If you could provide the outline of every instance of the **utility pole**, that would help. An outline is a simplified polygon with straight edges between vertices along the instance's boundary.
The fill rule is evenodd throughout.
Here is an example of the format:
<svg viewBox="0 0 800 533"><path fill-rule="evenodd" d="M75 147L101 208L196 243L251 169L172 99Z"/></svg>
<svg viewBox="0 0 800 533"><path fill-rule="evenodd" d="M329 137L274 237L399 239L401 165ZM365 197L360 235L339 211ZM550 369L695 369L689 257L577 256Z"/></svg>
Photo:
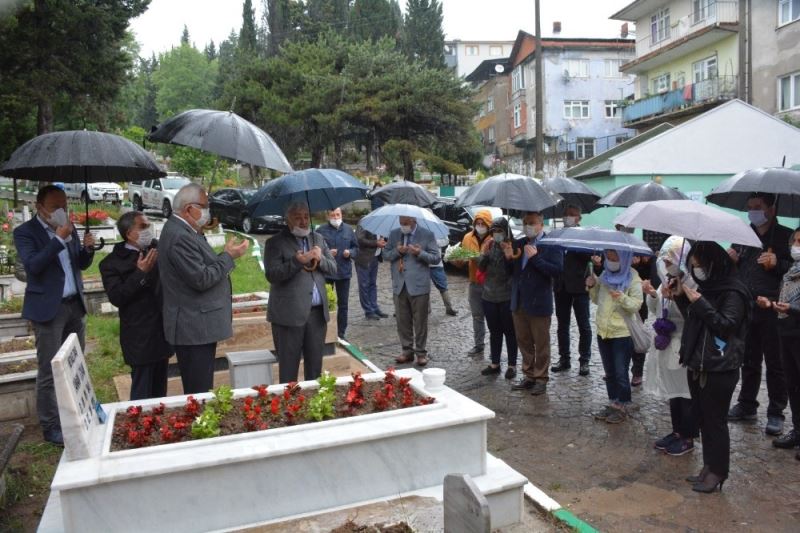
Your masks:
<svg viewBox="0 0 800 533"><path fill-rule="evenodd" d="M535 170L536 177L542 178L544 162L543 123L543 83L542 60L543 51L541 40L540 7L540 0L535 0L535 109Z"/></svg>

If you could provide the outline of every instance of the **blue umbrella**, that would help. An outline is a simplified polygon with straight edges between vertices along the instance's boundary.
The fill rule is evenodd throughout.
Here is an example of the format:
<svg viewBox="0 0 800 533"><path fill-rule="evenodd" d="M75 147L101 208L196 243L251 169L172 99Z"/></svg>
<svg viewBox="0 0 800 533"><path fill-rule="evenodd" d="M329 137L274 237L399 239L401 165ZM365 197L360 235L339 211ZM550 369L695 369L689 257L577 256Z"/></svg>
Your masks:
<svg viewBox="0 0 800 533"><path fill-rule="evenodd" d="M362 228L376 235L388 236L392 230L400 227L399 216L415 217L418 226L427 229L433 233L436 239L448 238L449 232L448 227L435 215L427 209L408 204L394 204L383 206L379 208L362 218L359 224Z"/></svg>
<svg viewBox="0 0 800 533"><path fill-rule="evenodd" d="M294 202L305 202L312 213L336 208L353 201L365 198L368 188L351 175L336 169L316 169L312 168L284 175L267 183L256 192L247 204L252 217L268 215L284 215L285 207Z"/></svg>
<svg viewBox="0 0 800 533"><path fill-rule="evenodd" d="M608 249L629 251L636 255L644 255L649 256L653 255L649 246L641 239L632 234L619 231L592 227L570 227L555 230L551 232L538 242L538 246L556 246L567 250L588 253L599 253Z"/></svg>

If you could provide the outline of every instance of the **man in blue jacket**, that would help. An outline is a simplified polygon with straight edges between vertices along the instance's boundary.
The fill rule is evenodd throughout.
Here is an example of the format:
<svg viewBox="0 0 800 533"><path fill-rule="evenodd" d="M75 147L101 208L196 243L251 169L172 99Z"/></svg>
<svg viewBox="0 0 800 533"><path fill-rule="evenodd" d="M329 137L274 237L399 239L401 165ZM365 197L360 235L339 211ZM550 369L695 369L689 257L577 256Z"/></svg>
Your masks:
<svg viewBox="0 0 800 533"><path fill-rule="evenodd" d="M514 242L514 255L519 254L519 258L515 260L512 282L511 309L518 346L523 356L522 371L524 375L523 379L511 387L516 390L530 390L533 395L545 394L549 377L550 349L550 327L553 310L553 278L561 273L563 266L563 256L558 250L537 248L537 243L545 235L543 229L543 218L540 213L532 212L523 217L523 228L525 236Z"/></svg>
<svg viewBox="0 0 800 533"><path fill-rule="evenodd" d="M335 258L337 268L335 273L326 274L326 282L331 284L335 287L337 298L337 336L344 339L348 321L349 297L350 281L352 277L352 263L358 253L358 242L353 228L347 224L343 222L341 208L336 208L328 212L328 223L320 226L316 231L323 236L331 254Z"/></svg>
<svg viewBox="0 0 800 533"><path fill-rule="evenodd" d="M37 393L37 414L46 441L63 446L63 438L55 392L51 361L67 337L76 332L82 349L85 349L85 322L86 308L83 296L83 285L81 271L89 267L93 260L94 237L88 232L82 244L75 228L69 220L67 212L67 197L63 190L53 185L48 185L39 190L36 200L37 215L14 230L15 246L25 269L27 280L22 313L22 317L31 321L35 332L38 366L36 385Z"/></svg>

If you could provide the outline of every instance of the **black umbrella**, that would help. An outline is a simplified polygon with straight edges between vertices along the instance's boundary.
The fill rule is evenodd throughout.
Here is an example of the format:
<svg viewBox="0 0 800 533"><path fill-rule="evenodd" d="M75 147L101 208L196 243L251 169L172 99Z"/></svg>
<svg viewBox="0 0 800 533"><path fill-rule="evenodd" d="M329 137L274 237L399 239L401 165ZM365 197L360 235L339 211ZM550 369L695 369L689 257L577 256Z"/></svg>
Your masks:
<svg viewBox="0 0 800 533"><path fill-rule="evenodd" d="M776 198L777 215L795 217L800 216L800 171L783 168L759 168L744 171L723 181L705 197L708 201L720 206L741 211L747 211L747 199L755 192L774 194Z"/></svg>
<svg viewBox="0 0 800 533"><path fill-rule="evenodd" d="M14 151L9 159L0 170L0 174L11 178L38 181L58 181L72 183L84 183L87 189L89 182L146 180L166 175L148 152L128 139L109 133L86 131L64 131L40 135L28 141ZM88 207L89 201L87 193L86 198L87 229L88 233ZM100 248L105 243L101 237Z"/></svg>
<svg viewBox="0 0 800 533"><path fill-rule="evenodd" d="M597 201L597 204L602 206L623 207L628 207L634 203L659 200L684 200L689 198L681 192L677 190L652 181L644 183L639 183L620 187L611 191Z"/></svg>
<svg viewBox="0 0 800 533"><path fill-rule="evenodd" d="M147 136L150 141L174 144L196 148L204 151L252 165L284 172L291 172L292 168L282 151L270 136L258 127L232 112L202 109L193 109L181 113L163 122Z"/></svg>
<svg viewBox="0 0 800 533"><path fill-rule="evenodd" d="M464 207L474 205L485 205L526 212L540 212L546 217L554 217L555 207L563 198L558 194L548 191L542 187L536 179L526 176L506 173L494 176L481 181L470 187L460 195L456 202L456 207Z"/></svg>
<svg viewBox="0 0 800 533"><path fill-rule="evenodd" d="M370 197L377 198L387 204L408 204L423 207L428 207L437 201L437 198L425 188L420 185L410 181L397 181L381 187L372 192Z"/></svg>
<svg viewBox="0 0 800 533"><path fill-rule="evenodd" d="M567 206L573 205L579 207L582 213L588 213L594 210L598 207L597 202L601 197L599 193L584 183L575 179L567 177L544 178L541 185L547 190L558 194L565 199L556 208L556 216L562 216Z"/></svg>

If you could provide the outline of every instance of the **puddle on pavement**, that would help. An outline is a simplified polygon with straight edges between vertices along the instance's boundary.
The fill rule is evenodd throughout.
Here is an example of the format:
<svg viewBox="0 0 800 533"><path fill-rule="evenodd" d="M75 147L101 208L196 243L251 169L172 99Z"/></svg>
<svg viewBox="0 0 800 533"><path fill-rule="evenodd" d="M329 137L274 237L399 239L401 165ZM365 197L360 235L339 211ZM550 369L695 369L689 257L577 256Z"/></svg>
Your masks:
<svg viewBox="0 0 800 533"><path fill-rule="evenodd" d="M623 517L637 517L645 515L659 514L671 507L676 506L683 502L684 497L674 491L670 491L640 483L635 483L611 490L599 487L595 487L580 493L568 493L560 499L562 505L570 501L569 510L577 514L595 512L602 509L604 514L610 513Z"/></svg>

